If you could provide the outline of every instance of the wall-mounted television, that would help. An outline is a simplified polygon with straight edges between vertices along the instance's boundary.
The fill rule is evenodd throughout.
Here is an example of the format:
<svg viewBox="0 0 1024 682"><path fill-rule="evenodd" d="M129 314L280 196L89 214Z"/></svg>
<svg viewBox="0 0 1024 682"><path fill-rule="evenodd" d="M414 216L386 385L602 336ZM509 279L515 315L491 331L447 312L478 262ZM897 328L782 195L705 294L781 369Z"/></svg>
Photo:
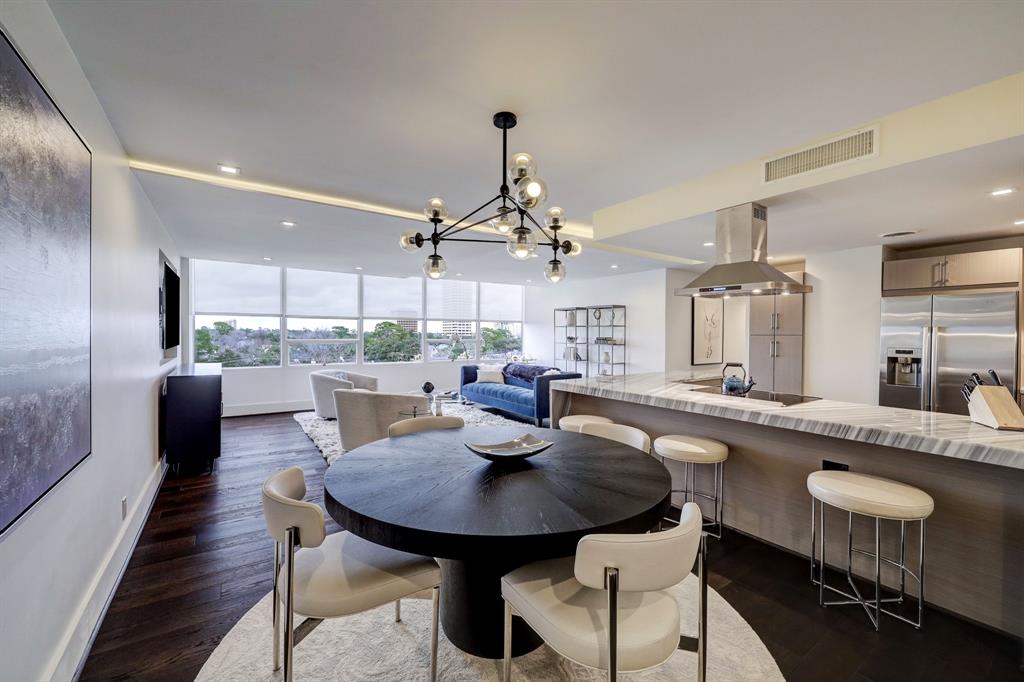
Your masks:
<svg viewBox="0 0 1024 682"><path fill-rule="evenodd" d="M165 351L176 347L180 344L180 279L177 273L168 262L164 260L161 280L160 297L160 327L162 347Z"/></svg>

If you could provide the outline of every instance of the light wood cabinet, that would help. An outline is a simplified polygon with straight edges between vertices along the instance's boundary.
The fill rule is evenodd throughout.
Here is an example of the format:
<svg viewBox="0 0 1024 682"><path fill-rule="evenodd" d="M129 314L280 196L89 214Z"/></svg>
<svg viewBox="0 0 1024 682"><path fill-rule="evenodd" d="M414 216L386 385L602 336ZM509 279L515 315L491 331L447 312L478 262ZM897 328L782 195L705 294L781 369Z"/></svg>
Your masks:
<svg viewBox="0 0 1024 682"><path fill-rule="evenodd" d="M1015 285L1020 281L1022 250L1018 248L1003 249L883 262L883 291L914 289L928 289L963 286Z"/></svg>
<svg viewBox="0 0 1024 682"><path fill-rule="evenodd" d="M942 273L945 257L928 257L903 260L889 261L883 263L883 290L931 288L942 286Z"/></svg>
<svg viewBox="0 0 1024 682"><path fill-rule="evenodd" d="M804 310L804 294L783 296L774 296L775 314L775 334L787 336L802 335L804 324L803 314Z"/></svg>
<svg viewBox="0 0 1024 682"><path fill-rule="evenodd" d="M1015 284L1020 280L1021 257L1021 249L1017 248L995 250L952 255L947 257L944 272L944 286L994 285L1001 284Z"/></svg>
<svg viewBox="0 0 1024 682"><path fill-rule="evenodd" d="M776 336L774 340L773 373L773 388L775 392L798 394L802 393L803 336Z"/></svg>
<svg viewBox="0 0 1024 682"><path fill-rule="evenodd" d="M757 382L755 389L766 390L772 390L774 369L772 356L774 337L766 335L755 335L750 337L749 344L749 362L748 375Z"/></svg>
<svg viewBox="0 0 1024 682"><path fill-rule="evenodd" d="M749 337L749 373L757 382L757 388L761 390L798 394L802 393L804 294L794 294L786 296L755 296L750 298ZM803 273L787 273L798 281L803 282Z"/></svg>
<svg viewBox="0 0 1024 682"><path fill-rule="evenodd" d="M749 333L753 335L770 335L774 333L774 328L775 296L755 296L750 298Z"/></svg>

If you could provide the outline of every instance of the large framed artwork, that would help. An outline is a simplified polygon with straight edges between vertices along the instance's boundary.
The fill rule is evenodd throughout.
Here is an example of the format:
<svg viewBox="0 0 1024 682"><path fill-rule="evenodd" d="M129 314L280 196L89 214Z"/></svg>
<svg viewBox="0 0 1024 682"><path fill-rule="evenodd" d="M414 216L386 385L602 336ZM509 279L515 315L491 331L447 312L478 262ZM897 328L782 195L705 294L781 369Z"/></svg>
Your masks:
<svg viewBox="0 0 1024 682"><path fill-rule="evenodd" d="M717 297L692 297L691 348L691 365L698 365L721 364L723 359L724 336L723 332L724 316L724 299Z"/></svg>
<svg viewBox="0 0 1024 682"><path fill-rule="evenodd" d="M91 153L5 35L0 31L0 533L6 530L91 453Z"/></svg>

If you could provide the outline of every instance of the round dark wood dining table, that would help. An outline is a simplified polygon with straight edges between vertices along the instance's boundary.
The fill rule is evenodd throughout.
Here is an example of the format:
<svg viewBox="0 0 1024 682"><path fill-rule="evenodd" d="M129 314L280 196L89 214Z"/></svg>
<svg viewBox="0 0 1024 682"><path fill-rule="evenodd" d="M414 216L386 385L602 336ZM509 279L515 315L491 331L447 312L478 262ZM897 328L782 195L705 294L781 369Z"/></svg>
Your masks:
<svg viewBox="0 0 1024 682"><path fill-rule="evenodd" d="M499 579L511 570L537 560L574 555L577 542L588 533L637 533L649 531L669 510L671 481L667 469L656 459L636 449L606 439L565 431L523 425L477 426L432 431L376 441L353 450L336 459L325 475L325 504L330 515L345 529L377 544L438 559L442 571L441 619L445 634L462 651L485 658L503 657L503 607ZM545 451L524 461L493 463L466 449L465 443L500 443L529 433L556 444ZM520 618L513 619L513 655L522 655L540 646L541 640Z"/></svg>

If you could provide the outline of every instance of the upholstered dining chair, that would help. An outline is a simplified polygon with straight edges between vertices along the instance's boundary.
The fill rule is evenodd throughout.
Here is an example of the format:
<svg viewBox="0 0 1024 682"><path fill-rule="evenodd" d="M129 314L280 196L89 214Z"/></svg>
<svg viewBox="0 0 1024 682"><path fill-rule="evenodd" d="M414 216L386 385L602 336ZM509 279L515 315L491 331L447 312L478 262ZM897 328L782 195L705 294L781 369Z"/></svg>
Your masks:
<svg viewBox="0 0 1024 682"><path fill-rule="evenodd" d="M422 395L416 395L345 390L337 390L333 393L342 448L349 451L367 443L387 437L390 424L414 416L424 416L430 414L428 398Z"/></svg>
<svg viewBox="0 0 1024 682"><path fill-rule="evenodd" d="M580 425L579 433L594 435L628 445L649 454L651 450L651 440L647 433L637 428L626 425L612 423L591 422Z"/></svg>
<svg viewBox="0 0 1024 682"><path fill-rule="evenodd" d="M440 570L434 559L401 552L369 542L347 531L326 535L322 508L304 500L306 489L303 469L293 466L268 478L262 487L262 502L267 528L274 541L274 572L272 618L273 624L273 665L276 672L280 667L282 604L284 625L284 682L293 682L294 647L324 619L350 615L395 602L396 621L400 620L400 599L428 589L432 590L433 611L431 639L430 680L436 680ZM298 627L293 626L295 612L306 617Z"/></svg>
<svg viewBox="0 0 1024 682"><path fill-rule="evenodd" d="M451 416L424 416L400 420L390 425L388 429L388 436L393 438L399 436L423 432L432 430L461 428L466 424L461 417Z"/></svg>
<svg viewBox="0 0 1024 682"><path fill-rule="evenodd" d="M511 680L512 614L518 615L557 653L587 667L606 670L609 682L614 682L618 671L637 671L663 664L680 645L680 616L677 602L667 589L683 580L690 572L696 557L699 577L697 656L699 681L704 681L706 668L707 591L706 538L703 533L700 507L691 502L683 506L680 524L670 530L644 534L594 534L581 538L574 557L540 561L518 568L501 578L501 592L505 604L503 682Z"/></svg>
<svg viewBox="0 0 1024 682"><path fill-rule="evenodd" d="M378 387L378 378L343 370L318 370L310 373L309 378L315 412L317 416L326 419L333 419L337 418L332 392L339 389L377 391Z"/></svg>

